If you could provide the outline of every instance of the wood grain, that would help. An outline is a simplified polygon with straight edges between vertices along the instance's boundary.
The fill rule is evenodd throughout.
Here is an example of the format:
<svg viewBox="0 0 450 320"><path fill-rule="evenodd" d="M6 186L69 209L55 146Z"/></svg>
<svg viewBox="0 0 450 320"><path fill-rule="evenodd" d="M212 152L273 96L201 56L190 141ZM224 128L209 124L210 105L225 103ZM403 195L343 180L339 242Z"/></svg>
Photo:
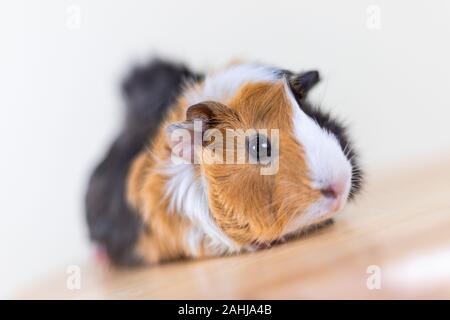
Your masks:
<svg viewBox="0 0 450 320"><path fill-rule="evenodd" d="M81 290L68 290L66 286L66 266L49 277L41 280L19 295L21 298L104 299L220 299L291 299L342 298L346 299L413 298L450 298L450 157L444 157L422 166L393 171L386 170L380 174L369 174L364 192L355 203L349 205L333 224L307 234L297 239L270 249L244 255L197 261L185 261L136 270L115 270L92 262L82 265ZM381 269L381 288L372 290L367 288L368 267L374 265Z"/></svg>

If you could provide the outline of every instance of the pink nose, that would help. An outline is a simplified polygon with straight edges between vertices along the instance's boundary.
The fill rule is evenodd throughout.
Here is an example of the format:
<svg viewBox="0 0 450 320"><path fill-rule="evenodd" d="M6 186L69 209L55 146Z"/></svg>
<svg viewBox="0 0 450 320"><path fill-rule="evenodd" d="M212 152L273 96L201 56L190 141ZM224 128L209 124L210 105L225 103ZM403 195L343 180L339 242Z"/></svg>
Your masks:
<svg viewBox="0 0 450 320"><path fill-rule="evenodd" d="M344 192L345 190L345 184L342 180L342 182L336 182L329 185L325 188L321 189L321 193L326 197L331 198L340 198Z"/></svg>
<svg viewBox="0 0 450 320"><path fill-rule="evenodd" d="M330 204L330 210L334 212L340 210L345 200L343 199L343 195L345 191L346 186L344 181L339 181L341 182L336 182L329 185L325 188L321 189L321 193L327 198L333 200Z"/></svg>

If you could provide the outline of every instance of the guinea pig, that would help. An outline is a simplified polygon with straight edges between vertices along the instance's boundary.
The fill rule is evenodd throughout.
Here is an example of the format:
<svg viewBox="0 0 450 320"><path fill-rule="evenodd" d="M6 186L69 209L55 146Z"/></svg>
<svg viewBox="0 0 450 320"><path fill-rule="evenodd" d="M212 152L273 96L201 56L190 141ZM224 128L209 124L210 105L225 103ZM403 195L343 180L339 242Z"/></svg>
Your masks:
<svg viewBox="0 0 450 320"><path fill-rule="evenodd" d="M91 239L103 247L111 260L117 264L157 263L182 258L191 258L226 255L259 249L333 218L360 189L363 176L358 163L358 158L343 125L328 114L312 106L306 99L308 92L320 79L317 71L295 73L268 65L253 63L235 63L205 75L197 74L183 66L156 60L146 66L135 69L124 83L123 90L128 105L125 125L104 159L96 168L90 180L86 198L86 211Z"/></svg>

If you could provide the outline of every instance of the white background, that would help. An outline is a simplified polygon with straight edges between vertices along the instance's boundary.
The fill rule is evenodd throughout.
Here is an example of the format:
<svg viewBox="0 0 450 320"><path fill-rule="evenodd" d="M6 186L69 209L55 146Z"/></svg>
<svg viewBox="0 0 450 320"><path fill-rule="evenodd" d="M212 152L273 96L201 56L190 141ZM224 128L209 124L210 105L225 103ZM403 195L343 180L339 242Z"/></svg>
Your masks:
<svg viewBox="0 0 450 320"><path fill-rule="evenodd" d="M450 61L450 2L444 0L424 1L264 1L260 0L216 1L135 1L80 1L3 1L0 6L0 179L0 297L11 297L20 289L49 272L65 272L65 266L91 258L91 249L87 240L83 212L83 198L88 174L117 131L121 121L122 103L118 88L121 78L132 64L145 61L154 54L176 58L201 70L220 66L233 58L262 61L293 70L320 69L324 81L313 93L313 100L349 122L354 137L361 150L366 168L391 170L450 152ZM377 5L381 11L381 30L367 28L369 5ZM81 14L79 28L73 28L73 15L79 9Z"/></svg>

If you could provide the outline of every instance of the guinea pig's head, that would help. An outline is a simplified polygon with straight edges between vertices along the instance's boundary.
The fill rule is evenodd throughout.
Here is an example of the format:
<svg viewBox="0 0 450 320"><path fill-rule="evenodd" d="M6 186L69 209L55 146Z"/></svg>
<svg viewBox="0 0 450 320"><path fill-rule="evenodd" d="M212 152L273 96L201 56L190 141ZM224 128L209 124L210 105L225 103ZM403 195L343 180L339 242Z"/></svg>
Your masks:
<svg viewBox="0 0 450 320"><path fill-rule="evenodd" d="M360 188L362 175L357 162L356 154L347 136L345 127L329 115L311 106L305 99L308 92L319 80L317 71L294 73L266 66L245 64L235 65L207 77L187 91L186 98L190 105L186 113L186 120L182 126L199 135L193 151L198 173L204 182L210 213L215 223L225 235L241 246L245 247L269 243L329 219L342 209Z"/></svg>

